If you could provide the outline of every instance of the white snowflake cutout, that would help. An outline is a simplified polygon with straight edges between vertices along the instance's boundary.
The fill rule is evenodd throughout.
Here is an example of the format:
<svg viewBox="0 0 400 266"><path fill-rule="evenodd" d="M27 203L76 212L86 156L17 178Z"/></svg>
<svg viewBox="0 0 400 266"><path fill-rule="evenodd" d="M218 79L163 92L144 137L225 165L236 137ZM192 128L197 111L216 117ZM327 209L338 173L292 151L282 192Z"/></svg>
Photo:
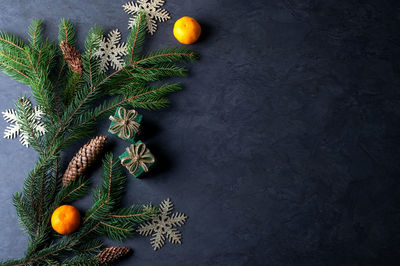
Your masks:
<svg viewBox="0 0 400 266"><path fill-rule="evenodd" d="M102 73L106 72L111 64L113 69L118 70L122 69L124 65L124 61L122 57L126 55L127 51L125 43L119 43L121 39L121 34L118 29L116 29L108 33L107 39L103 36L100 42L98 50L94 54L94 56L100 58L100 69Z"/></svg>
<svg viewBox="0 0 400 266"><path fill-rule="evenodd" d="M159 8L164 5L165 1L163 0L137 0L137 3L129 2L123 5L124 11L129 14L133 14L135 17L130 18L128 28L132 28L135 22L138 12L142 9L146 12L147 25L147 30L152 36L157 29L157 25L156 20L163 22L171 18L167 10Z"/></svg>
<svg viewBox="0 0 400 266"><path fill-rule="evenodd" d="M2 112L4 120L10 123L15 123L7 126L4 132L4 138L8 139L12 139L17 137L20 133L20 128L17 122L17 115L15 110L11 109L8 109Z"/></svg>
<svg viewBox="0 0 400 266"><path fill-rule="evenodd" d="M28 133L21 130L20 124L17 111L13 109L8 109L2 112L4 120L12 124L7 126L4 132L4 138L9 139L16 138L19 134L21 144L26 147L29 147ZM46 130L43 123L40 121L44 114L40 106L32 107L32 104L28 98L22 98L23 103L30 112L29 118L31 125L35 132L38 136L42 136L45 134Z"/></svg>
<svg viewBox="0 0 400 266"><path fill-rule="evenodd" d="M155 216L151 221L140 225L137 231L140 235L147 236L152 234L152 238L150 240L154 250L160 249L165 243L165 234L169 242L176 244L181 244L181 233L174 227L181 226L185 223L188 217L181 213L174 213L171 215L173 208L173 204L171 200L167 199L162 202L159 206L160 211L159 215Z"/></svg>

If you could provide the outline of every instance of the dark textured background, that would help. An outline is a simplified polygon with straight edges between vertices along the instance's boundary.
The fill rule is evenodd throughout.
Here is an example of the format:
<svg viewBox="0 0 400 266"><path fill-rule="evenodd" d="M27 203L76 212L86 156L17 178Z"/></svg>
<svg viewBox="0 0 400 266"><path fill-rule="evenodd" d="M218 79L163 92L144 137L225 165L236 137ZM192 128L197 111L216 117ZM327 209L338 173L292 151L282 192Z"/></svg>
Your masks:
<svg viewBox="0 0 400 266"><path fill-rule="evenodd" d="M125 243L135 250L135 254L120 265L389 265L398 263L400 243L400 99L399 95L400 75L399 1L275 0L234 1L230 0L168 0L165 6L174 18L166 23L159 23L159 31L147 41L147 49L178 45L172 34L173 21L185 15L194 16L203 26L204 33L201 41L192 46L201 53L201 61L190 65L191 76L183 81L186 89L172 96L172 108L159 112L144 112L145 130L144 140L162 163L147 179L137 180L130 178L126 202L157 203L170 196L176 204L176 210L186 213L190 218L182 229L183 245L168 244L158 252L152 251L148 238L133 238ZM32 18L44 18L51 40L57 37L57 23L61 17L68 17L77 23L80 46L91 25L101 23L107 31L118 27L126 38L128 17L120 7L125 1L9 1L1 0L0 28L23 36ZM21 146L17 141L0 139L0 258L22 257L26 244L26 236L18 229L16 214L11 201L12 194L21 190L24 178L33 165L35 158L34 152ZM28 88L0 74L0 109L12 108L14 99L29 92ZM127 143L111 136L113 150L119 155ZM90 197L78 203L82 211L90 205ZM105 120L99 130L104 133L109 123ZM65 155L67 161L79 145ZM1 120L0 129L4 129L7 124ZM92 179L99 181L97 172Z"/></svg>

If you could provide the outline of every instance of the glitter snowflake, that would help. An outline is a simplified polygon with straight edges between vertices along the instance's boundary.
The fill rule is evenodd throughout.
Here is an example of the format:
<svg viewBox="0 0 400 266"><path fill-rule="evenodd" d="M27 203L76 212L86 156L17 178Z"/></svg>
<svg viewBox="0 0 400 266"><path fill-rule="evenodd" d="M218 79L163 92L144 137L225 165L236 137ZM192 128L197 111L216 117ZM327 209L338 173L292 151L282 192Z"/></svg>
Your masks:
<svg viewBox="0 0 400 266"><path fill-rule="evenodd" d="M122 69L124 65L124 61L122 57L126 55L127 51L125 43L119 43L121 39L121 34L117 28L108 34L107 39L103 36L101 40L99 45L99 49L93 54L100 59L100 68L102 73L106 72L111 64L113 69L118 70Z"/></svg>
<svg viewBox="0 0 400 266"><path fill-rule="evenodd" d="M174 227L183 225L187 219L187 216L181 213L174 213L171 215L173 208L173 204L171 200L167 199L162 202L159 207L160 211L159 215L154 217L151 221L143 224L138 227L137 231L138 233L145 236L152 234L150 241L155 251L156 250L162 247L165 243L165 235L171 243L177 243L181 244L181 233Z"/></svg>
<svg viewBox="0 0 400 266"><path fill-rule="evenodd" d="M12 124L6 127L4 134L4 138L11 139L16 138L19 134L21 144L26 147L29 147L28 133L22 130L20 124L20 120L18 116L18 111L11 109L9 109L2 112L4 120ZM46 130L43 123L40 121L44 114L40 106L33 107L31 101L26 98L21 98L24 109L29 112L28 119L31 127L38 136L42 136L45 134Z"/></svg>
<svg viewBox="0 0 400 266"><path fill-rule="evenodd" d="M137 3L129 2L123 5L124 10L129 14L133 14L135 16L130 19L128 28L132 28L135 22L136 17L138 12L142 9L146 12L147 22L147 30L152 36L157 29L157 25L156 20L163 22L171 18L167 10L159 8L164 5L165 1L163 0L137 0Z"/></svg>

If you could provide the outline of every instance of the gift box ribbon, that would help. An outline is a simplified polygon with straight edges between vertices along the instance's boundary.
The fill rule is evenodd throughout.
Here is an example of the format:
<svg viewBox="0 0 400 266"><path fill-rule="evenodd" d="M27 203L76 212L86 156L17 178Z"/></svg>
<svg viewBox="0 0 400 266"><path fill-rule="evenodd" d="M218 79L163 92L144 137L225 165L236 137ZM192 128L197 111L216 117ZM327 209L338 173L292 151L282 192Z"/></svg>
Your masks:
<svg viewBox="0 0 400 266"><path fill-rule="evenodd" d="M138 113L133 109L128 111L127 112L125 108L121 107L120 107L117 112L117 113L119 117L111 116L108 118L112 121L116 123L110 127L110 133L114 134L118 134L118 137L125 139L129 139L133 137L133 131L137 133L139 129L140 125L138 122L134 121L134 120L138 115Z"/></svg>
<svg viewBox="0 0 400 266"><path fill-rule="evenodd" d="M142 167L145 172L147 172L148 168L146 164L154 163L155 162L155 158L154 157L146 147L145 143L140 143L135 146L134 144L133 144L126 148L126 150L129 155L128 157L125 157L121 160L121 164L127 168L131 174L132 174L136 173L139 167Z"/></svg>

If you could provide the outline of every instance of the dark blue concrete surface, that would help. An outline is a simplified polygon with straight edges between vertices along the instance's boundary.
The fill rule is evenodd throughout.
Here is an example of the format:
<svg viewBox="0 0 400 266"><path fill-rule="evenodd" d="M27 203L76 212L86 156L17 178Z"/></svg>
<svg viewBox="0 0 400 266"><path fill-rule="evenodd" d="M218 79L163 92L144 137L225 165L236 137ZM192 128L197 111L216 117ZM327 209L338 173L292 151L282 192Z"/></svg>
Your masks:
<svg viewBox="0 0 400 266"><path fill-rule="evenodd" d="M126 202L157 203L170 196L175 203L177 211L185 212L190 218L183 228L183 246L168 244L158 252L152 251L148 238L136 237L124 243L135 250L135 254L121 265L357 265L395 265L400 258L400 96L400 74L399 1L269 0L236 1L232 0L168 0L165 7L174 19L159 25L159 31L146 43L149 49L179 44L173 39L172 28L175 20L185 15L194 16L204 27L203 39L192 47L201 53L201 61L190 66L191 76L183 81L186 89L172 96L173 107L163 112L144 112L145 134L143 138L163 164L149 178L141 180L130 179ZM0 28L23 36L32 18L44 18L49 36L54 40L57 35L57 23L61 17L68 17L77 23L79 42L81 46L90 26L98 22L108 30L118 27L126 38L128 17L120 7L125 1L31 1L1 0ZM21 190L24 178L33 165L35 158L34 152L21 146L18 142L0 139L0 258L22 257L26 244L26 236L18 229L16 214L11 201L12 194ZM13 108L12 100L29 92L28 88L0 74L0 109ZM127 143L110 136L116 154L121 153ZM90 197L78 203L82 211L90 205ZM109 122L103 121L98 133L105 133ZM77 149L78 145L65 154L66 162ZM4 129L7 123L0 121L0 129ZM96 171L92 179L100 180Z"/></svg>

